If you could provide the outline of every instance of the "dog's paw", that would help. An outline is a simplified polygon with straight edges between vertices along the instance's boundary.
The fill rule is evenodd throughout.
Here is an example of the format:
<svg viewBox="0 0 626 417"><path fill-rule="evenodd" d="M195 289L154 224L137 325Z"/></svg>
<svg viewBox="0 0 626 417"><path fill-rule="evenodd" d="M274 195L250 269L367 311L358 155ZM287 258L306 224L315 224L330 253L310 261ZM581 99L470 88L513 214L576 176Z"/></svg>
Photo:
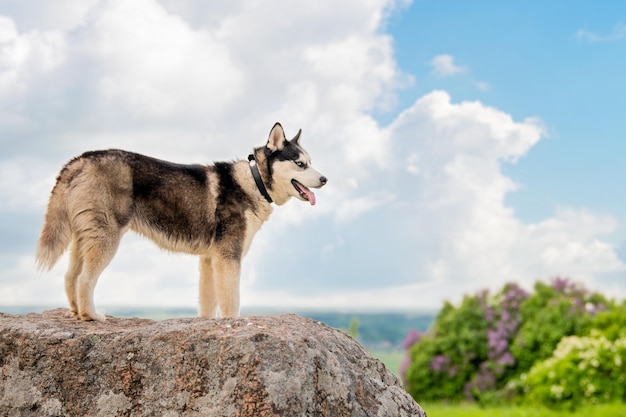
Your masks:
<svg viewBox="0 0 626 417"><path fill-rule="evenodd" d="M90 321L105 322L107 317L103 314L96 312L92 312L94 313L82 313L79 318L84 321Z"/></svg>
<svg viewBox="0 0 626 417"><path fill-rule="evenodd" d="M96 321L101 322L105 322L106 320L106 316L103 314L96 312L93 319Z"/></svg>

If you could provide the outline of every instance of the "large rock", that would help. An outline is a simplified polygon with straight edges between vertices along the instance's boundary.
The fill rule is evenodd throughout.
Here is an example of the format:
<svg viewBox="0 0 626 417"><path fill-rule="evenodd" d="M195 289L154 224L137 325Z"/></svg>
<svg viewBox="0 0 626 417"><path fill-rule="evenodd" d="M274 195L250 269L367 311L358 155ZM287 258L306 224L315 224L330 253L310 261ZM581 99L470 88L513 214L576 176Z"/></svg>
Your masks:
<svg viewBox="0 0 626 417"><path fill-rule="evenodd" d="M402 388L398 379L346 334L318 322L293 315L273 317L246 317L234 319L175 319L158 322L142 319L124 319L109 317L105 323L83 322L72 319L64 308L37 314L16 316L0 313L0 416L217 416L426 416L423 411Z"/></svg>

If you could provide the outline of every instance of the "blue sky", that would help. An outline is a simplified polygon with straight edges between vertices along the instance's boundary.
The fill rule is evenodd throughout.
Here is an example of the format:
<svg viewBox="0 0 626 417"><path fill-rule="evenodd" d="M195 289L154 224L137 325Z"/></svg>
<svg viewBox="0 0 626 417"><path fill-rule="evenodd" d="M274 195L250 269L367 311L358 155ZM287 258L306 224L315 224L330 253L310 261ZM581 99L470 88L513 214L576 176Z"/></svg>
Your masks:
<svg viewBox="0 0 626 417"><path fill-rule="evenodd" d="M433 89L445 89L457 100L475 100L502 109L517 119L533 116L541 117L548 133L548 139L540 142L519 163L507 166L506 171L524 187L508 196L508 200L522 219L536 221L553 213L561 205L573 205L610 213L626 221L626 199L621 191L626 173L626 119L623 115L626 93L626 3L618 1L595 2L591 1L509 2L415 1L409 8L390 19L389 30L394 38L396 57L401 68L415 76L416 82L412 87L400 93L400 103L407 103ZM452 76L442 77L433 76L427 64L433 57L443 53L453 56L456 64L467 71ZM484 83L487 87L482 91L476 83Z"/></svg>
<svg viewBox="0 0 626 417"><path fill-rule="evenodd" d="M617 297L626 297L626 207L622 184L625 174L626 4L622 2L508 2L323 0L304 4L287 1L214 3L197 0L88 0L82 1L0 1L0 304L65 304L62 281L67 257L47 274L34 269L33 253L51 187L62 164L86 150L118 147L177 162L201 163L245 157L251 147L263 144L273 123L280 120L290 137L303 128L302 141L317 168L330 180L318 193L315 208L294 201L277 208L256 238L242 268L242 305L347 309L396 308L438 308L444 300L458 301L463 295L515 281L528 288L537 280L562 275ZM191 256L162 252L151 243L129 233L96 287L96 305L170 305L194 307L197 297L197 260Z"/></svg>

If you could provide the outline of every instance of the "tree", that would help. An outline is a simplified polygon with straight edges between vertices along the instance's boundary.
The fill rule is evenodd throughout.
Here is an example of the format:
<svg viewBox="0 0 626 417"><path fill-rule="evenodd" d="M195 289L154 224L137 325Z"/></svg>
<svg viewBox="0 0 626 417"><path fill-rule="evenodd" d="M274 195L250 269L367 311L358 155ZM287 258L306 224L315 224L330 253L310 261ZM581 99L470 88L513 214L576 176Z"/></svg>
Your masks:
<svg viewBox="0 0 626 417"><path fill-rule="evenodd" d="M359 335L359 329L358 331L359 325L359 321L357 317L353 317L350 322L349 326L348 333L352 338L357 339L358 339Z"/></svg>

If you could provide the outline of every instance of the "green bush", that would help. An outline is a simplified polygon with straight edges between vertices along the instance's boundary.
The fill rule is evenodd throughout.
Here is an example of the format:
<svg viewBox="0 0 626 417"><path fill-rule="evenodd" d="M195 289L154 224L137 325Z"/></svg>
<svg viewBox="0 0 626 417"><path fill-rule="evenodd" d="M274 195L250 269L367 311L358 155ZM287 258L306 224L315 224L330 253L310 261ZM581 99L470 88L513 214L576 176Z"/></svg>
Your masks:
<svg viewBox="0 0 626 417"><path fill-rule="evenodd" d="M573 409L583 404L593 404L624 400L626 399L626 338L620 338L612 341L597 332L592 332L592 335L583 337L575 336L564 337L560 342L550 358L535 364L527 374L523 374L520 379L520 387L523 393L523 401L527 403L544 405L554 408L562 408Z"/></svg>
<svg viewBox="0 0 626 417"><path fill-rule="evenodd" d="M438 315L432 329L410 348L409 355L411 363L405 373L405 379L407 390L415 397L431 400L453 399L461 399L464 386L475 372L479 364L485 359L487 352L486 334L487 326L483 316L484 312L479 297L471 297L465 296L459 309L447 302Z"/></svg>
<svg viewBox="0 0 626 417"><path fill-rule="evenodd" d="M540 388L539 381L543 374L538 370L556 361L552 357L561 340L574 340L567 336L578 336L587 342L585 337L617 343L626 337L626 303L616 306L602 295L591 292L565 279L556 278L549 284L537 282L531 295L515 284L508 284L495 295L482 291L473 296L465 296L458 307L446 302L429 331L424 334L410 334L405 341L407 356L401 370L407 391L419 401L439 401L456 402L464 400L477 401L482 404L494 404L511 400L522 402L528 397L537 402L550 403L549 399L575 406L574 402L568 400L570 391L575 392L569 383L564 385L561 397L556 398L551 390L559 392L558 384L552 384L546 389ZM592 381L596 368L585 368L572 373L572 379L597 393L587 399L597 401L615 400L617 394ZM615 383L614 377L623 376L602 367L607 382ZM559 371L564 373L569 369L571 361L559 362Z"/></svg>
<svg viewBox="0 0 626 417"><path fill-rule="evenodd" d="M516 373L527 371L536 361L548 358L552 353L562 337L572 335L587 333L591 326L593 314L607 307L608 301L599 294L589 292L582 287L567 280L557 278L549 285L539 282L535 284L535 293L523 303L520 309L522 324L517 335L513 341L511 351L517 363Z"/></svg>
<svg viewBox="0 0 626 417"><path fill-rule="evenodd" d="M613 341L619 338L626 338L626 299L621 305L614 306L610 310L598 312L593 319L588 333L594 331L604 336L608 339Z"/></svg>

